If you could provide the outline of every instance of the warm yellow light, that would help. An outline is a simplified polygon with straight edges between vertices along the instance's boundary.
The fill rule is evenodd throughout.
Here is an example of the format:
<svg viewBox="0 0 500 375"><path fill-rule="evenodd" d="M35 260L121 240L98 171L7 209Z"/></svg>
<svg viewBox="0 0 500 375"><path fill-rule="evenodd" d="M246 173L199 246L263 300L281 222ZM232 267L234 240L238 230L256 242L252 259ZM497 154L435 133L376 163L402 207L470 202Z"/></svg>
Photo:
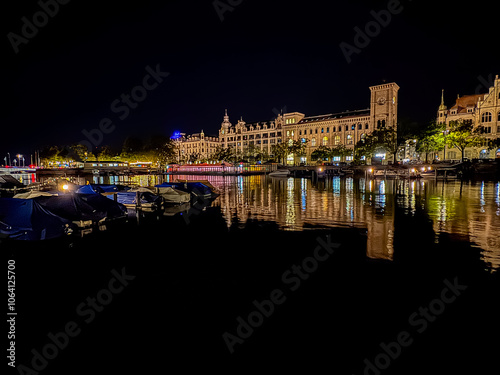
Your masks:
<svg viewBox="0 0 500 375"><path fill-rule="evenodd" d="M61 187L65 190L68 190L69 186L66 184L65 184Z"/></svg>
<svg viewBox="0 0 500 375"><path fill-rule="evenodd" d="M415 171L415 169L411 169L411 172L414 173Z"/></svg>
<svg viewBox="0 0 500 375"><path fill-rule="evenodd" d="M430 167L428 167L429 172L431 170L433 169Z"/></svg>
<svg viewBox="0 0 500 375"><path fill-rule="evenodd" d="M369 169L369 173L372 173L373 171L373 169Z"/></svg>
<svg viewBox="0 0 500 375"><path fill-rule="evenodd" d="M424 171L427 169L424 167L422 167L421 170Z"/></svg>
<svg viewBox="0 0 500 375"><path fill-rule="evenodd" d="M319 172L322 172L323 170L323 168L319 168Z"/></svg>

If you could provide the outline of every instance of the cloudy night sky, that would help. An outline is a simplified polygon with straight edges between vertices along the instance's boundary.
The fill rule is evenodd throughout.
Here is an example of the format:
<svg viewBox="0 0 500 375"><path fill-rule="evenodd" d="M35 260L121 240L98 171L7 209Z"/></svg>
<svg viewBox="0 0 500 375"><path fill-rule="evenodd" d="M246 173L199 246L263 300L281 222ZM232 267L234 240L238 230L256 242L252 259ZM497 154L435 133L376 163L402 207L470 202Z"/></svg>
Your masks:
<svg viewBox="0 0 500 375"><path fill-rule="evenodd" d="M41 8L36 0L11 3L2 12L2 91L0 153L3 158L7 153L28 155L44 145L76 143L84 139L82 131L96 129L103 118L111 119L116 130L104 136L103 144L119 147L128 135L146 137L156 134L170 135L175 131L217 134L226 107L233 123L241 116L247 122L272 120L280 108L315 115L369 107L369 86L394 81L401 87L399 99L399 117L423 124L433 119L440 101L441 89L445 89L445 103L451 105L456 96L486 91L485 84L500 72L500 67L494 57L498 46L492 43L490 34L498 34L497 14L467 3L467 8L451 1L429 4L419 1L401 1L396 15L357 53L351 54L349 64L340 47L342 42L354 45L355 27L362 29L374 19L372 13L387 9L390 2L338 2L312 1L305 2L244 0L219 16L212 0L202 1L126 2L69 1L58 9L33 36L17 46L18 54L8 36L11 32L22 37L23 17L30 22ZM170 74L122 119L111 110L111 104L143 82L148 66Z"/></svg>

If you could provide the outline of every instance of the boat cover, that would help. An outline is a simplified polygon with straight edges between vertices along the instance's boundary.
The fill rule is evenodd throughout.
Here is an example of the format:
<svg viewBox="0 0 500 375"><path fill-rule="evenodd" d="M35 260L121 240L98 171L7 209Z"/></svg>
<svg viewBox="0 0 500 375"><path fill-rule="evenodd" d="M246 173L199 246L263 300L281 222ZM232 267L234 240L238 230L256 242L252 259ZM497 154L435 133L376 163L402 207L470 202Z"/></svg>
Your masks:
<svg viewBox="0 0 500 375"><path fill-rule="evenodd" d="M196 196L212 196L212 191L209 187L202 183L198 182L171 182L169 183L164 183L159 185L155 185L156 188L160 188L171 187L175 189L188 192L193 194Z"/></svg>
<svg viewBox="0 0 500 375"><path fill-rule="evenodd" d="M116 193L118 202L124 205L135 205L137 202L136 198L137 198L137 191L128 191L126 192L120 192ZM163 200L163 198L155 194L150 191L139 191L141 204L145 204L156 203L160 206ZM111 200L115 200L113 195L107 195L106 198Z"/></svg>
<svg viewBox="0 0 500 375"><path fill-rule="evenodd" d="M35 199L0 198L0 234L16 240L43 240L61 237L67 233L67 229L71 226L71 221L47 210Z"/></svg>
<svg viewBox="0 0 500 375"><path fill-rule="evenodd" d="M110 202L104 197L98 194L65 194L57 197L44 197L34 198L37 202L49 211L57 215L72 221L86 221L90 220L95 222L100 221L105 218L110 219L114 219L122 217L126 214L126 208L115 202Z"/></svg>

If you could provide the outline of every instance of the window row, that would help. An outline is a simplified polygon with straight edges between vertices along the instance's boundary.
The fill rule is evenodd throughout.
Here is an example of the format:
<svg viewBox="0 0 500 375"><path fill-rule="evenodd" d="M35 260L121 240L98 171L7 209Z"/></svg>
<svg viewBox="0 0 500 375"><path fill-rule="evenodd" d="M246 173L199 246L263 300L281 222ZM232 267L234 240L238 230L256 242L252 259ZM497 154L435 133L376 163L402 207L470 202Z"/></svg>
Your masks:
<svg viewBox="0 0 500 375"><path fill-rule="evenodd" d="M363 128L363 124L359 123L356 125L357 124L350 125L352 126L346 125L344 126L344 130L346 131L353 130L357 130L355 129L362 130ZM314 130L314 134L323 133L330 133L330 127L325 127L327 128L320 128L322 129L316 128ZM304 130L299 130L299 135L302 135L313 134L313 129L309 129L309 133L307 129ZM342 126L338 126L338 127L333 126L332 128L332 132L341 132L342 130ZM287 136L293 136L293 131L287 131ZM364 126L364 129L369 129L369 125L367 122Z"/></svg>
<svg viewBox="0 0 500 375"><path fill-rule="evenodd" d="M492 122L493 120L493 116L491 112L484 112L481 117L481 122L483 123L488 122ZM497 115L497 120L500 121L500 111Z"/></svg>

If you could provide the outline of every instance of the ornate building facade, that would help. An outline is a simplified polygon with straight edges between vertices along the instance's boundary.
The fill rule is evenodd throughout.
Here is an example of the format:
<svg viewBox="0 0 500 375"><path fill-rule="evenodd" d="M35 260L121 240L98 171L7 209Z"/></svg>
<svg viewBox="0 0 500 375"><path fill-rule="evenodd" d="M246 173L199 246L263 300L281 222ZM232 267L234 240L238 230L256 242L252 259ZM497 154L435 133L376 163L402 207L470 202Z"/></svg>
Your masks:
<svg viewBox="0 0 500 375"><path fill-rule="evenodd" d="M291 142L299 140L306 144L306 152L299 160L306 163L311 161L311 153L320 146L333 147L343 145L353 150L356 143L365 136L375 130L390 127L397 129L397 114L399 86L395 83L383 83L385 84L370 87L371 96L369 108L358 110L314 116L308 116L299 112L291 112L278 115L274 120L261 122L247 123L241 118L236 124L232 124L226 111L219 133L219 139L223 147L232 147L237 154L244 155L249 148L257 149L263 153L272 156L272 146L284 142ZM290 155L287 161L291 164L299 161L294 155ZM353 158L348 156L347 160Z"/></svg>
<svg viewBox="0 0 500 375"><path fill-rule="evenodd" d="M480 127L482 135L487 139L496 139L500 137L500 80L497 74L495 78L493 86L489 88L488 93L470 95L458 96L453 106L449 109L444 103L444 98L442 92L441 103L438 109L437 118L438 123L445 124L448 129L451 122L457 121L469 122L473 124L474 128ZM491 158L500 157L500 150L490 150L485 146L469 148L465 149L465 157L470 159L475 158ZM443 155L445 159L457 159L461 157L460 152L456 149L446 149L446 155Z"/></svg>
<svg viewBox="0 0 500 375"><path fill-rule="evenodd" d="M196 160L208 159L216 150L219 145L219 139L214 136L206 136L202 129L201 133L192 134L187 136L183 133L178 134L174 139L177 149L178 156L177 158L179 163L184 163Z"/></svg>
<svg viewBox="0 0 500 375"><path fill-rule="evenodd" d="M272 146L282 142L283 138L283 127L284 125L282 116L278 116L275 120L250 123L246 123L242 118L234 125L229 121L229 117L226 110L224 118L219 131L219 139L222 146L226 148L229 147L234 149L236 155L245 155L251 149L256 149L264 154L272 155Z"/></svg>

